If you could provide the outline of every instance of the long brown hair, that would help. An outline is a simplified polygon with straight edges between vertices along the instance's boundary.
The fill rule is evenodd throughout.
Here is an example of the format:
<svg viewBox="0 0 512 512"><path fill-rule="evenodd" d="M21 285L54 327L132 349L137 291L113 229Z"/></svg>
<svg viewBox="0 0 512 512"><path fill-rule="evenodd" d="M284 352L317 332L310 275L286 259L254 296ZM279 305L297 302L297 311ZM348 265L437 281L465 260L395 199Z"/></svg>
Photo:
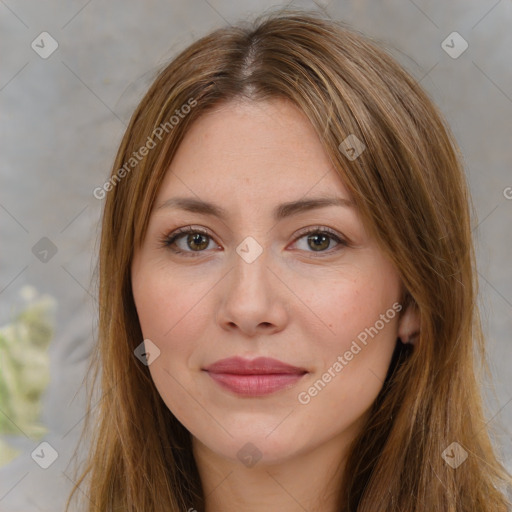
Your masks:
<svg viewBox="0 0 512 512"><path fill-rule="evenodd" d="M374 403L367 424L352 445L340 499L347 510L361 512L397 511L418 512L504 512L510 503L505 496L512 479L495 455L483 409L478 379L489 376L477 301L477 278L471 230L471 201L458 148L442 116L422 88L382 47L340 22L329 21L317 13L286 9L262 15L253 22L217 30L192 44L164 67L133 114L117 154L109 182L102 188L105 198L99 259L99 336L94 375L101 376L101 399L96 408L90 405L89 425L94 425L90 456L76 487L88 496L86 510L155 512L204 509L204 497L191 448L190 435L167 408L153 384L147 367L139 363L133 352L143 339L132 295L130 269L134 250L142 244L157 191L181 140L193 122L217 104L244 97L256 102L285 97L301 109L313 124L333 164L354 199L367 229L395 264L407 289L406 301L420 312L420 334L414 349L396 352L381 392ZM351 134L367 146L357 159L348 159L339 146ZM443 456L450 449L469 456L458 468L451 467Z"/></svg>

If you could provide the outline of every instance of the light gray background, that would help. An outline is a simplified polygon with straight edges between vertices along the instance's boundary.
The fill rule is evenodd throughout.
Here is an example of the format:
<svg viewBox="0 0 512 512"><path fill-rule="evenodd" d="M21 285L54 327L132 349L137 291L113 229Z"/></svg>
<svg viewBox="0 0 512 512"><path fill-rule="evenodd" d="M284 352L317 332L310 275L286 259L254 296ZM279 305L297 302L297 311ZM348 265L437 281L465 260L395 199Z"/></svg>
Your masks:
<svg viewBox="0 0 512 512"><path fill-rule="evenodd" d="M50 431L46 438L59 453L57 461L47 470L40 469L29 456L39 442L20 434L17 443L24 453L0 471L0 510L4 512L60 511L71 487L72 472L68 464L83 423L84 403L82 380L96 325L92 272L97 248L98 222L103 202L92 197L92 189L104 183L129 116L157 69L184 47L207 32L285 2L212 0L86 1L30 1L0 0L0 131L1 178L0 197L0 324L7 323L21 287L28 283L56 297L58 304L56 336L50 348L52 381L44 399L44 420ZM499 425L512 425L511 338L512 285L511 254L512 200L505 197L507 189L512 197L512 109L512 4L510 0L459 0L317 1L289 2L290 6L325 10L330 17L340 19L393 47L393 53L426 88L446 116L463 151L477 214L474 220L481 285L481 303L491 365L497 385L497 397L487 399L488 416L508 467L512 470L512 440ZM60 46L48 59L41 59L30 46L42 31L49 32ZM455 60L440 47L443 40L455 30L470 44L467 50ZM31 249L45 235L59 248L57 254L45 264L37 259Z"/></svg>

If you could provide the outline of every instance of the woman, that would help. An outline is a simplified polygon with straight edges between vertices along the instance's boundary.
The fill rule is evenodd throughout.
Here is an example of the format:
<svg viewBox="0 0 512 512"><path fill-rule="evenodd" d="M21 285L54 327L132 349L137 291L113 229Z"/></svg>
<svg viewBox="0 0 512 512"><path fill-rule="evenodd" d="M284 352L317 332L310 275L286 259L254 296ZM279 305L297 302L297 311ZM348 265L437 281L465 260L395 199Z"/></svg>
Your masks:
<svg viewBox="0 0 512 512"><path fill-rule="evenodd" d="M100 253L100 318L96 374L101 367L102 398L95 414L94 440L88 466L77 485L87 496L88 511L151 511L312 510L355 512L506 511L510 476L494 454L483 413L474 351L485 361L484 343L476 304L477 282L469 213L470 198L456 145L439 112L416 82L384 51L362 35L312 13L285 11L258 19L254 25L220 29L188 47L161 72L133 115L122 142L109 180L94 193L105 200Z"/></svg>

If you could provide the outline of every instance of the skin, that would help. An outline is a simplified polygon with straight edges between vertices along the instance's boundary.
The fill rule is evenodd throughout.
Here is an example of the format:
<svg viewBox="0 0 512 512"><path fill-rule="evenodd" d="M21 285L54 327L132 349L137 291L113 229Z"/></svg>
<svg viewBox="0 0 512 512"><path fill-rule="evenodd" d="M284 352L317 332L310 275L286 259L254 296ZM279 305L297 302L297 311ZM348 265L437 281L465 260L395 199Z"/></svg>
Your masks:
<svg viewBox="0 0 512 512"><path fill-rule="evenodd" d="M355 207L329 206L302 212L276 222L272 216L273 207L284 202L320 196L350 197L305 115L288 101L280 99L262 103L230 102L201 117L185 136L159 190L144 243L135 253L132 268L133 293L144 338L152 341L161 352L149 367L154 382L167 406L192 435L194 453L206 497L206 511L340 511L338 497L348 445L360 431L385 378L397 337L418 328L410 310L389 320L381 330L306 404L298 402L298 394L310 388L350 347L357 336L400 300L403 286L396 268L367 234ZM295 386L263 397L241 397L221 388L202 368L220 359L237 355L251 359L261 356L272 357L309 371ZM158 208L164 201L177 196L193 197L220 205L227 210L227 219L172 208ZM161 241L170 233L183 226L203 227L210 235L204 239L183 236L173 245L184 252L176 254ZM327 238L318 250L299 229L329 227L347 242L346 246ZM256 239L263 252L250 264L235 251L248 235ZM244 464L236 455L250 441L261 457L252 468Z"/></svg>

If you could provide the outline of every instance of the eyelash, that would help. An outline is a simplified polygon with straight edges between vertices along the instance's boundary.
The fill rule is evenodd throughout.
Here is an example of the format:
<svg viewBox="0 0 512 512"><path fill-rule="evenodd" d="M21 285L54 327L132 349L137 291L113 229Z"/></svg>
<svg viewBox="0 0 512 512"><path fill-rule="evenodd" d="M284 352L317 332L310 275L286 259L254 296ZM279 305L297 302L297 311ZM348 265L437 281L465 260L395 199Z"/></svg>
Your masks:
<svg viewBox="0 0 512 512"><path fill-rule="evenodd" d="M201 234L212 240L214 239L212 238L205 229L191 226L186 226L175 231L164 237L160 240L161 246L169 249L176 254L186 254L186 257L197 257L206 251L183 251L172 247L179 238L185 234ZM305 236L313 234L324 234L339 244L337 248L319 252L311 251L315 256L313 257L323 257L337 251L344 247L348 246L348 243L329 228L317 226L317 227L309 228L305 231L300 232L298 236L295 238L294 243Z"/></svg>

